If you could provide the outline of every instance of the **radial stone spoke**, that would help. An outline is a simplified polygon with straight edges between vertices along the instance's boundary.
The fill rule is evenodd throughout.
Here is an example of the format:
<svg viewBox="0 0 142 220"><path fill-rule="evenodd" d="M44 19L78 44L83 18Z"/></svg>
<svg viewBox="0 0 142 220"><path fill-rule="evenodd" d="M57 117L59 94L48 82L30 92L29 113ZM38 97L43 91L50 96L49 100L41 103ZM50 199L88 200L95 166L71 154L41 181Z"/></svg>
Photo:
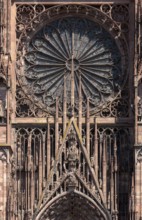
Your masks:
<svg viewBox="0 0 142 220"><path fill-rule="evenodd" d="M54 62L59 62L63 63L64 61L64 60L57 57L58 56L53 56L52 54L48 54L42 51L36 53L36 57L37 59L45 61L50 60L50 59L56 61Z"/></svg>
<svg viewBox="0 0 142 220"><path fill-rule="evenodd" d="M104 78L109 79L110 75L110 73L108 73L112 70L111 69L108 71L103 70L94 68L95 69L88 67L86 68L81 66L80 69L80 70L84 72L88 72L88 74L92 76L92 78L93 76L95 81L96 77L99 78L106 79Z"/></svg>

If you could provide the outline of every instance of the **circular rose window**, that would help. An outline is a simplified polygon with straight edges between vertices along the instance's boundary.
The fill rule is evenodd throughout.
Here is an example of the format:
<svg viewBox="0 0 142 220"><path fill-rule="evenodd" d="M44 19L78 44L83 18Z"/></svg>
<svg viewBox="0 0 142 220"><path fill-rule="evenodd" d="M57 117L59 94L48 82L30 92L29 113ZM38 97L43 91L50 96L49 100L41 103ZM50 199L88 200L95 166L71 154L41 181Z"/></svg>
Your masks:
<svg viewBox="0 0 142 220"><path fill-rule="evenodd" d="M58 96L60 113L62 113L64 99L66 96L67 106L73 106L77 113L78 109L80 97L82 98L82 111L85 115L87 99L89 100L91 115L105 106L115 98L119 92L124 80L124 74L122 70L121 55L115 41L109 33L98 24L90 20L76 17L68 17L66 18L62 18L47 24L34 35L27 46L24 58L24 71L21 83L26 87L26 92L36 103L43 110L51 113L55 112L56 105L55 104Z"/></svg>

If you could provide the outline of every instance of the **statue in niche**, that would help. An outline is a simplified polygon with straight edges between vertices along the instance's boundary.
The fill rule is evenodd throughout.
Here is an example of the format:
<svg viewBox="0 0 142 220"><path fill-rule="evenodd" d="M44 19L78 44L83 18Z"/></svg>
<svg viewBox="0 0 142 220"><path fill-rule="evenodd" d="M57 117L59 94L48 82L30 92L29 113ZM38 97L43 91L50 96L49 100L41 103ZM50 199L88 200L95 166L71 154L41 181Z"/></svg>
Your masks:
<svg viewBox="0 0 142 220"><path fill-rule="evenodd" d="M66 183L69 191L70 190L74 190L77 184L77 181L75 176L74 173L78 168L79 166L78 152L77 143L77 139L76 134L73 129L71 129L69 134L68 137L68 146L67 155L67 159L64 166L66 167L64 168L67 173L67 169L69 173Z"/></svg>
<svg viewBox="0 0 142 220"><path fill-rule="evenodd" d="M78 169L78 155L77 140L76 135L73 130L71 130L69 135L68 138L68 147L67 160L68 168L69 172L73 172L76 171L77 167Z"/></svg>
<svg viewBox="0 0 142 220"><path fill-rule="evenodd" d="M142 100L138 95L137 99L138 107L138 121L141 121L142 117Z"/></svg>
<svg viewBox="0 0 142 220"><path fill-rule="evenodd" d="M0 123L5 123L6 121L6 95L7 91L6 93L7 90L6 85L4 80L0 77Z"/></svg>
<svg viewBox="0 0 142 220"><path fill-rule="evenodd" d="M14 180L16 177L16 169L17 169L15 156L13 154L11 160L10 158L11 166L11 176Z"/></svg>
<svg viewBox="0 0 142 220"><path fill-rule="evenodd" d="M142 162L142 148L137 152L136 163L141 162Z"/></svg>
<svg viewBox="0 0 142 220"><path fill-rule="evenodd" d="M4 101L0 100L0 122L3 123L4 123L5 114L3 102Z"/></svg>

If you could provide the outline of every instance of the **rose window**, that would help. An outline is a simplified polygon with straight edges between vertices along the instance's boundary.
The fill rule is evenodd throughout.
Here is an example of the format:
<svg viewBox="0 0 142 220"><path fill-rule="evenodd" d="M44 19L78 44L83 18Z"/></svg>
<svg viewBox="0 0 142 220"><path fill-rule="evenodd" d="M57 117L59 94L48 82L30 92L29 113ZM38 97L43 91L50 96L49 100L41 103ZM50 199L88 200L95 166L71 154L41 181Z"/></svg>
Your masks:
<svg viewBox="0 0 142 220"><path fill-rule="evenodd" d="M116 42L108 32L98 24L90 20L76 17L68 17L53 21L47 24L41 29L36 32L26 47L24 59L25 64L23 73L19 80L24 86L26 94L43 110L51 113L55 112L57 97L59 101L60 113L62 113L64 99L66 96L67 106L73 106L77 113L78 112L80 96L82 99L82 111L85 115L87 99L89 100L90 112L92 114L104 107L116 97L124 83L124 75L122 66L121 55Z"/></svg>

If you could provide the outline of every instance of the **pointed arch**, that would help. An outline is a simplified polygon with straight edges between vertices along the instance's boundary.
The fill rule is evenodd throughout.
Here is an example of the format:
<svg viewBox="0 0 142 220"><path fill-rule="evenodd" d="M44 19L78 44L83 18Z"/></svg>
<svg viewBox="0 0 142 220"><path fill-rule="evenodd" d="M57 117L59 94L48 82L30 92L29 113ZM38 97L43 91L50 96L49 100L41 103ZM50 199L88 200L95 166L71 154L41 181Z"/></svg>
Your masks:
<svg viewBox="0 0 142 220"><path fill-rule="evenodd" d="M77 219L77 217L78 209L82 210L83 213L79 213L80 217L83 214L84 217L85 212L84 210L86 205L86 210L90 209L88 210L91 210L85 214L87 214L87 218L88 220L92 219L92 215L94 219L111 220L111 217L106 209L106 211L100 206L102 205L98 203L83 193L76 190L73 191L71 191L65 192L60 195L58 195L48 202L44 204L37 214L34 220L42 220L46 218L49 218L49 220L52 213L53 215L54 209L56 210L55 212L59 214L59 209L65 208L65 209L67 213L70 212L70 208L72 207L74 213L76 213L75 219ZM70 205L71 206L68 206L70 202L71 201L72 201ZM78 208L77 206L76 204L78 204ZM61 212L63 213L62 209ZM74 202L74 206L73 204Z"/></svg>

